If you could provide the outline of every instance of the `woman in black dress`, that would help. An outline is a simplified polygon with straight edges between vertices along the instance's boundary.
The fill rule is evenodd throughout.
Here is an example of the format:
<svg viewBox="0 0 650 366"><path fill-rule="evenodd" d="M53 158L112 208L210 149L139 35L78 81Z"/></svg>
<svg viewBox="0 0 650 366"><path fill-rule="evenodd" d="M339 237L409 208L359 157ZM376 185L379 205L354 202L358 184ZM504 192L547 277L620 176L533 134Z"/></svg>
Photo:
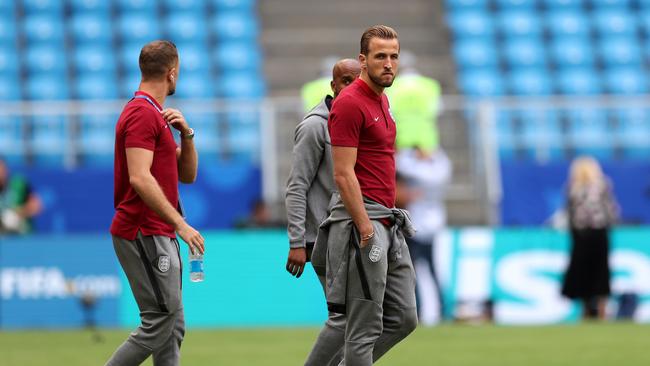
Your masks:
<svg viewBox="0 0 650 366"><path fill-rule="evenodd" d="M604 319L607 298L610 293L610 271L608 259L609 249L609 229L616 221L618 214L618 208L612 193L610 183L595 159L588 157L579 157L571 164L570 179L568 185L568 211L572 246L570 262L566 272L562 289L562 294L571 299L577 299L583 301L583 317Z"/></svg>

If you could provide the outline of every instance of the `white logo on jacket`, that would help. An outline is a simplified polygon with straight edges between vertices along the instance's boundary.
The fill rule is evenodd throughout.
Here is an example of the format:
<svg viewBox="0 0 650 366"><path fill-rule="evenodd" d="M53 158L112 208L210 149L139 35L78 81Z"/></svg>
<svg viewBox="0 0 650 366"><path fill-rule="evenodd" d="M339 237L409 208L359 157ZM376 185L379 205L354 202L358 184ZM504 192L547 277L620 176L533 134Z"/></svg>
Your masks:
<svg viewBox="0 0 650 366"><path fill-rule="evenodd" d="M374 245L371 248L369 255L369 257L370 261L375 263L379 261L381 257L382 248L378 246Z"/></svg>
<svg viewBox="0 0 650 366"><path fill-rule="evenodd" d="M158 269L162 272L164 273L168 271L170 267L170 257L165 255L164 256L160 256L158 259Z"/></svg>

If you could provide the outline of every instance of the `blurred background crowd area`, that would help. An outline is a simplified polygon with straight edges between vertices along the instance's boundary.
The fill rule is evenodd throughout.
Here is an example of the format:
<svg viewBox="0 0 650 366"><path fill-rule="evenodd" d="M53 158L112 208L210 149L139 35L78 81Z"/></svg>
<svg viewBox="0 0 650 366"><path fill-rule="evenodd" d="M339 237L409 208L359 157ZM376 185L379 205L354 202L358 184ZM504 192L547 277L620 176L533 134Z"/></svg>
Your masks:
<svg viewBox="0 0 650 366"><path fill-rule="evenodd" d="M553 236L539 227L563 224L557 218L565 206L568 169L573 158L586 154L597 158L611 182L620 208L620 223L642 227L650 222L650 109L648 70L650 63L650 0L404 0L328 0L0 0L0 156L6 163L8 176L25 182L23 194L36 193L40 202L29 228L39 241L83 234L106 235L113 212L113 155L114 123L139 83L138 54L143 44L157 38L171 39L178 46L181 62L177 92L166 104L181 109L194 129L201 162L197 184L180 187L189 223L203 230L280 226L284 220L284 192L290 165L294 129L308 107L300 92L312 81L329 77L333 59L357 57L359 36L369 25L387 24L398 30L402 49L410 51L410 68L437 85L429 99L419 101L435 137L434 148L444 149L454 169L444 196L449 226L460 229L446 233L439 250L456 249L444 291L465 287L459 273L492 275L493 249L501 240L516 242L549 238L553 250L566 251L566 240ZM486 299L498 287L487 282L470 286L469 299ZM622 235L640 246L632 246L644 254L650 246L640 233ZM394 111L407 105L408 98L390 95ZM284 236L270 239L285 256ZM635 284L650 276L644 263L641 268ZM532 228L531 235L506 231L512 228ZM452 266L466 253L468 266ZM478 234L465 227L492 226ZM4 236L5 244L28 240ZM550 271L562 268L553 256ZM447 299L463 299L461 295L449 293ZM236 237L250 244L256 239ZM647 293L640 300L650 303Z"/></svg>

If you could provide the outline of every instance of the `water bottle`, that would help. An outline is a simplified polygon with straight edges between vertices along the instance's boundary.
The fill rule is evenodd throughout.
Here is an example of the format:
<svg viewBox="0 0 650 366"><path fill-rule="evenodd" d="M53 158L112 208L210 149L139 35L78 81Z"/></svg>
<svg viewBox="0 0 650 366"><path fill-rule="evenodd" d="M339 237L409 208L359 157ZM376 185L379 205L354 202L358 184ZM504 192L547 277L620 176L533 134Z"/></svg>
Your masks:
<svg viewBox="0 0 650 366"><path fill-rule="evenodd" d="M203 254L198 253L193 253L190 251L189 259L190 269L190 280L193 282L200 282L204 280L203 259Z"/></svg>

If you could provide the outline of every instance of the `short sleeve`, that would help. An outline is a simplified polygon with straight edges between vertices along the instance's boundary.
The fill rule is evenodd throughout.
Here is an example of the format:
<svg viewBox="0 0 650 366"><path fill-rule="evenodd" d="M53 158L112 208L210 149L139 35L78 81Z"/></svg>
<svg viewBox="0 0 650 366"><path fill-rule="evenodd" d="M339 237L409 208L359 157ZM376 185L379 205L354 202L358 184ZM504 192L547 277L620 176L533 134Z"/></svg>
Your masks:
<svg viewBox="0 0 650 366"><path fill-rule="evenodd" d="M358 104L350 97L347 96L334 101L328 121L328 126L331 142L333 146L350 147L358 147L364 119L363 114Z"/></svg>
<svg viewBox="0 0 650 366"><path fill-rule="evenodd" d="M146 108L138 108L133 111L127 122L127 125L125 131L125 148L143 148L149 150L154 151L159 132L159 130L156 116L153 111Z"/></svg>

